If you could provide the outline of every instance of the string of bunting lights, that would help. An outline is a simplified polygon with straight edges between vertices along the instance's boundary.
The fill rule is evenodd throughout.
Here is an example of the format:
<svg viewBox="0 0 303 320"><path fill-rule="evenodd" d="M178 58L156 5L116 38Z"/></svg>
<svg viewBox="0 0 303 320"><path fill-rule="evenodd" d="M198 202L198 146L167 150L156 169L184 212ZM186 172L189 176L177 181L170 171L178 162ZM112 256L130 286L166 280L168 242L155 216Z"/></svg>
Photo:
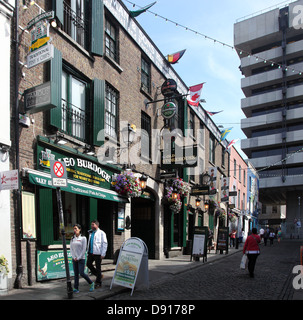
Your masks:
<svg viewBox="0 0 303 320"><path fill-rule="evenodd" d="M179 27L203 37L207 40L213 41L216 45L216 43L221 45L224 47L230 48L231 50L235 50L237 51L239 55L247 56L248 58L253 57L258 61L263 61L265 65L266 64L270 64L273 68L275 65L279 69L284 68L283 70L287 71L290 70L294 73L296 72L301 76L303 72L303 71L295 69L295 68L288 66L283 66L283 64L280 64L272 60L265 59L257 55L251 53L240 48L236 47L211 37L198 31L192 29L168 18L161 15L148 9L145 11L148 12L152 14L156 17L158 17L162 19L167 22L174 24L177 27ZM128 0L124 0L133 6L142 9L142 7L133 2L132 2Z"/></svg>

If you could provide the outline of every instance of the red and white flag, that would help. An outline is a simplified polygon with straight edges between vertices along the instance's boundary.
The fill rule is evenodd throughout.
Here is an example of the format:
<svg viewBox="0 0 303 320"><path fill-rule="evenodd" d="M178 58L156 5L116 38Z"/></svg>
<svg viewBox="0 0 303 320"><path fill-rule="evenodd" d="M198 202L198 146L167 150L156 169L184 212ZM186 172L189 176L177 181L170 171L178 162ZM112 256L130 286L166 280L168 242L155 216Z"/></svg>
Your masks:
<svg viewBox="0 0 303 320"><path fill-rule="evenodd" d="M238 141L241 139L233 139L226 148L226 151L228 149Z"/></svg>
<svg viewBox="0 0 303 320"><path fill-rule="evenodd" d="M187 97L187 101L189 105L198 107L196 106L200 105L199 104L201 93L204 83L203 83L190 87L189 88L189 96Z"/></svg>

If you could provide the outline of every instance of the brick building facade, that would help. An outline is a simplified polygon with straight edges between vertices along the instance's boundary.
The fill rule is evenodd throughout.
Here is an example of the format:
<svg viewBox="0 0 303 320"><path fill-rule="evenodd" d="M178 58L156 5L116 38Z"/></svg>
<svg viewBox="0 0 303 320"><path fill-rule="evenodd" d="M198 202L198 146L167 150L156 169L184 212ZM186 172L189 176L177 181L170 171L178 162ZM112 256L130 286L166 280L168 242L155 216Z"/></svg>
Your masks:
<svg viewBox="0 0 303 320"><path fill-rule="evenodd" d="M216 206L228 211L227 204L221 201L221 178L229 175L229 150L226 151L226 141L220 142L220 131L201 106L194 108L188 106L186 100L188 89L182 80L138 23L130 17L129 12L122 1L96 1L92 0L72 1L46 1L40 0L31 5L26 1L26 9L20 2L19 15L19 28L20 34L19 49L20 69L19 88L20 96L19 105L21 114L27 113L28 122L26 126L19 127L21 203L21 251L17 244L15 255L22 254L19 261L23 266L23 282L31 277L38 281L47 279L42 257L50 252L54 254L62 249L62 241L60 233L55 191L51 184L49 160L60 159L66 163L69 186L62 189L67 240L72 234L73 223L80 223L86 236L92 219L98 219L103 230L107 233L109 244L106 259L114 259L122 243L129 237L143 238L149 249L149 259L160 259L181 253L192 238L191 230L194 225L210 226L216 232L219 222L215 213ZM186 146L189 141L198 146L197 167L178 166L176 175L193 186L202 184L202 175L215 167L217 175L215 193L204 197L197 215L192 214L196 210L195 197L184 197L179 212L172 212L163 198L169 181L160 178L164 171L160 161L160 151L163 147L163 129L181 129L181 145ZM139 178L144 174L148 176L147 187L142 196L129 199L117 193L113 187L114 177L122 172L126 166L131 167L133 174ZM35 35L48 26L46 21L50 22L49 37L54 50L52 59L29 68L27 57ZM167 79L175 79L178 89L173 100L177 107L176 115L171 120L164 120L160 112L165 100L160 88ZM122 134L130 128L136 128L134 142L126 144ZM54 11L54 15L40 21L30 22L42 14ZM132 224L130 228L119 226L118 221L120 217ZM211 200L212 205L209 210L205 209L204 200ZM16 270L18 262L13 258L12 271ZM41 107L41 112L34 112L31 108ZM12 209L12 218L16 213L16 208ZM12 129L12 136L17 132Z"/></svg>

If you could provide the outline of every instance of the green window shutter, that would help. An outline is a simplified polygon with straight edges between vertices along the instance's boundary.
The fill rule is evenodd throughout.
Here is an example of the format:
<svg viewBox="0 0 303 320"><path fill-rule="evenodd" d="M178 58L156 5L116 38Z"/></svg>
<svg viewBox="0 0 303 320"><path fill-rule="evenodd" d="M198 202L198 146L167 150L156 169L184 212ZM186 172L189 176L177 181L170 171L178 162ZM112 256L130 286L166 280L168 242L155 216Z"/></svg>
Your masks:
<svg viewBox="0 0 303 320"><path fill-rule="evenodd" d="M90 221L89 222L89 227L91 222L91 221L96 220L97 220L97 208L98 200L95 198L90 198L89 201L89 217Z"/></svg>
<svg viewBox="0 0 303 320"><path fill-rule="evenodd" d="M52 0L52 7L55 12L55 15L59 22L63 25L64 23L64 0Z"/></svg>
<svg viewBox="0 0 303 320"><path fill-rule="evenodd" d="M91 53L96 55L101 56L103 55L104 47L103 43L104 41L104 7L103 0L91 0L91 20L90 18L91 24Z"/></svg>
<svg viewBox="0 0 303 320"><path fill-rule="evenodd" d="M94 100L93 101L93 144L97 146L99 146L103 145L104 141L104 137L98 136L99 132L104 129L105 104L105 82L104 80L94 79L93 84L93 96Z"/></svg>
<svg viewBox="0 0 303 320"><path fill-rule="evenodd" d="M51 125L57 128L61 128L62 110L61 112L62 98L62 54L58 49L54 48L54 58L51 60L50 65L50 71L51 89L52 101L55 106L56 104L56 107L50 110L50 125Z"/></svg>
<svg viewBox="0 0 303 320"><path fill-rule="evenodd" d="M40 219L40 231L41 245L50 245L54 243L53 228L53 208L52 189L46 188L39 188L39 197Z"/></svg>

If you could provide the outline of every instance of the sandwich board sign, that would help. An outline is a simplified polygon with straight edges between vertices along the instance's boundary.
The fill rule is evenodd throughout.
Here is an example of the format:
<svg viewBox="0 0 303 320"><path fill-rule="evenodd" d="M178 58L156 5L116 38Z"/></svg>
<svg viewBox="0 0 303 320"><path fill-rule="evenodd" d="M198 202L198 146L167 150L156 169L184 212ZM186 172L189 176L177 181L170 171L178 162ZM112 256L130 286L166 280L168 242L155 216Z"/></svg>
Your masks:
<svg viewBox="0 0 303 320"><path fill-rule="evenodd" d="M207 249L208 231L208 227L195 227L194 234L192 251L191 260L193 256L194 257L203 257L203 263L206 258L206 262L207 260Z"/></svg>
<svg viewBox="0 0 303 320"><path fill-rule="evenodd" d="M141 239L133 237L125 241L121 247L115 271L111 284L110 289L111 291L113 284L115 284L132 289L131 294L132 295L136 284L144 284L148 289L149 285L148 262L148 250L146 245Z"/></svg>

